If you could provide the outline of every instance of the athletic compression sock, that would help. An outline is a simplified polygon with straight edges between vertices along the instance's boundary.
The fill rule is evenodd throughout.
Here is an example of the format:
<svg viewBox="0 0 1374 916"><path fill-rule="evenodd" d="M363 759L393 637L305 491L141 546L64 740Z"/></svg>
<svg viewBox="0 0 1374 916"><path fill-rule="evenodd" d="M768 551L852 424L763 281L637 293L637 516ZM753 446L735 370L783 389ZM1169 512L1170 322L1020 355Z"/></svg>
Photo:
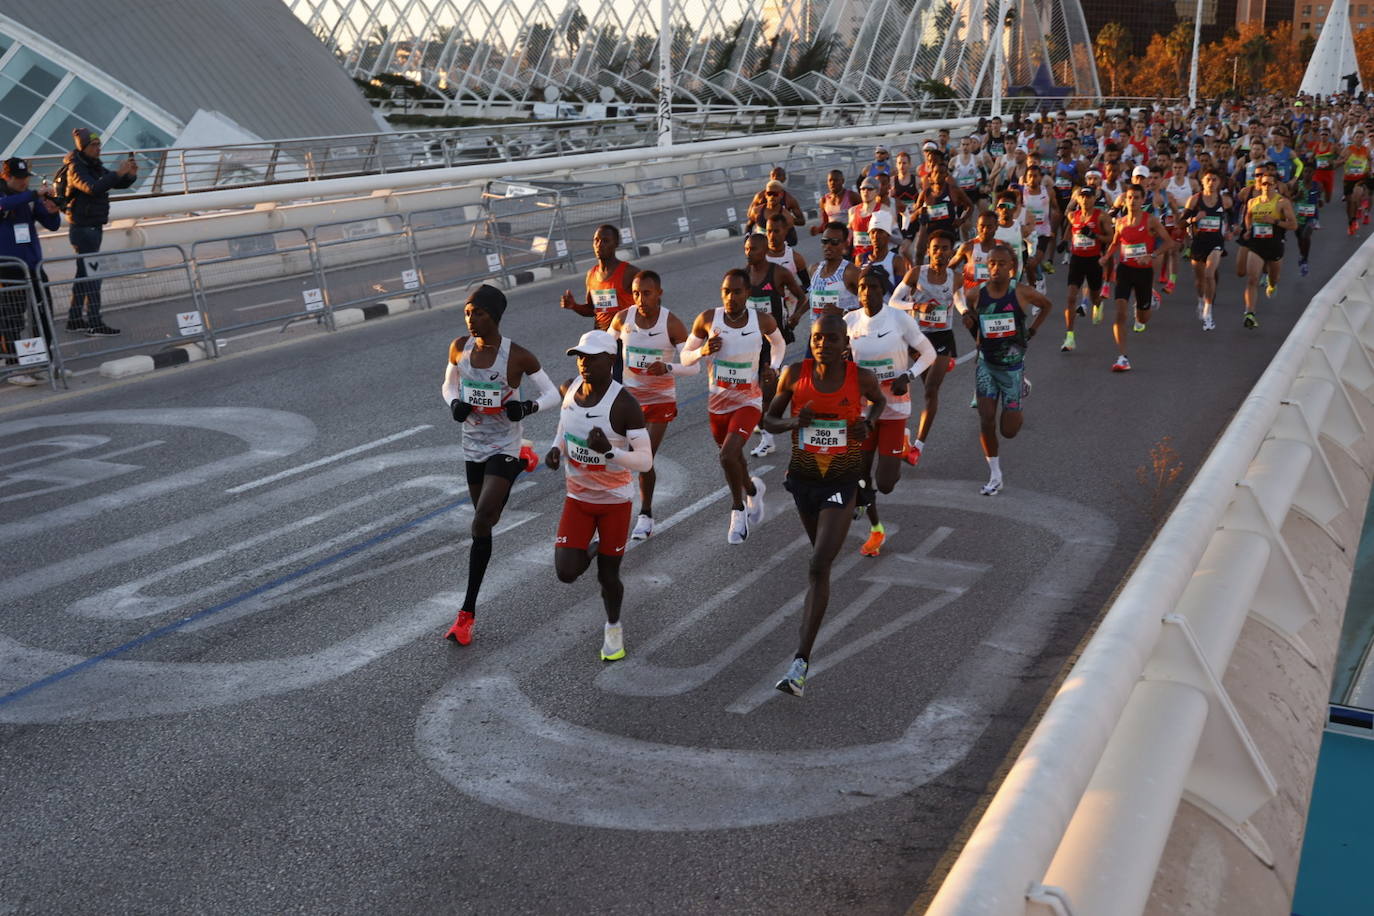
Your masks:
<svg viewBox="0 0 1374 916"><path fill-rule="evenodd" d="M473 536L470 552L468 581L465 598L462 607L474 615L477 597L492 554L493 538L489 536Z"/></svg>

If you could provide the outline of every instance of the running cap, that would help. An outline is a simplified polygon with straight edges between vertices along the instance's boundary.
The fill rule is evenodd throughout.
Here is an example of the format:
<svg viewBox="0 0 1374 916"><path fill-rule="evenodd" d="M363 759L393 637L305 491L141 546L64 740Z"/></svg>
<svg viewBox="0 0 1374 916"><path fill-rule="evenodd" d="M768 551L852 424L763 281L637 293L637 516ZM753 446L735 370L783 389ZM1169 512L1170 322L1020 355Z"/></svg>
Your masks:
<svg viewBox="0 0 1374 916"><path fill-rule="evenodd" d="M870 177L863 180L860 185L861 189L879 190L880 186L876 179Z"/></svg>
<svg viewBox="0 0 1374 916"><path fill-rule="evenodd" d="M922 147L923 151L939 151L939 146L935 142L931 141L926 141Z"/></svg>
<svg viewBox="0 0 1374 916"><path fill-rule="evenodd" d="M1093 177L1095 176L1099 178L1103 177L1102 172L1096 169L1090 169L1085 173L1085 177Z"/></svg>
<svg viewBox="0 0 1374 916"><path fill-rule="evenodd" d="M0 177L7 178L20 179L28 177L31 175L27 160L20 158L11 158L4 161L0 168Z"/></svg>
<svg viewBox="0 0 1374 916"><path fill-rule="evenodd" d="M568 355L592 356L605 354L614 356L617 351L617 338L605 330L591 330L584 333L579 340L577 346L566 351Z"/></svg>
<svg viewBox="0 0 1374 916"><path fill-rule="evenodd" d="M499 289L488 284L481 284L468 295L466 303L487 313L498 325L508 304L505 294Z"/></svg>
<svg viewBox="0 0 1374 916"><path fill-rule="evenodd" d="M874 150L874 155L881 153L885 154L890 151L886 147L882 145L877 145Z"/></svg>
<svg viewBox="0 0 1374 916"><path fill-rule="evenodd" d="M1149 167L1144 165L1137 165L1132 169L1131 178L1148 177L1151 175L1151 171Z"/></svg>
<svg viewBox="0 0 1374 916"><path fill-rule="evenodd" d="M873 213L869 221L869 231L870 233L876 230L882 230L890 236L894 233L895 225L892 213L885 208Z"/></svg>

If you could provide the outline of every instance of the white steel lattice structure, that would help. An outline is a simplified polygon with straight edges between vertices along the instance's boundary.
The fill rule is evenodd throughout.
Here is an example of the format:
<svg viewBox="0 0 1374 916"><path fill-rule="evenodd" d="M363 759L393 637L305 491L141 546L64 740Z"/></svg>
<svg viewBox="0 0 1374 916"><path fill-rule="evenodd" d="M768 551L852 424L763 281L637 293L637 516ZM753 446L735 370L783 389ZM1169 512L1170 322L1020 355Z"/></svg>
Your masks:
<svg viewBox="0 0 1374 916"><path fill-rule="evenodd" d="M676 105L767 105L913 102L926 98L934 80L964 99L992 96L993 52L1000 8L997 0L673 0L673 98ZM284 0L357 78L368 79L384 73L405 74L445 97L477 106L542 101L549 86L563 99L593 101L607 87L619 101L651 102L656 96L659 0L562 0L477 0ZM1008 0L1008 25L1002 29L1008 88L1046 82L1062 88L1054 95L1096 98L1100 93L1090 39L1078 0Z"/></svg>

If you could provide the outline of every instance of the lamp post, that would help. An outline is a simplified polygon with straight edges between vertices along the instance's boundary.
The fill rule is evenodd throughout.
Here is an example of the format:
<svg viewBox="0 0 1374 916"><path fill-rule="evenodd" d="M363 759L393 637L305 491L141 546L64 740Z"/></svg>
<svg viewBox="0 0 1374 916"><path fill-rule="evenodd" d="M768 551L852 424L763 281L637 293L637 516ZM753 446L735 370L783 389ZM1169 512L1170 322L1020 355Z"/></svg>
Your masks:
<svg viewBox="0 0 1374 916"><path fill-rule="evenodd" d="M1004 30L1009 23L1012 15L1008 8L1009 0L999 0L998 14L994 29L994 54L991 117L1002 117L1003 84Z"/></svg>
<svg viewBox="0 0 1374 916"><path fill-rule="evenodd" d="M672 43L671 0L661 0L660 5L659 67L658 82L659 93L657 109L657 142L659 147L669 147L673 146L672 129L672 66L671 59Z"/></svg>
<svg viewBox="0 0 1374 916"><path fill-rule="evenodd" d="M1190 109L1196 108L1198 103L1199 61L1201 25L1203 10L1203 0L1197 0L1195 15L1192 57L1190 72L1189 89L1188 93Z"/></svg>

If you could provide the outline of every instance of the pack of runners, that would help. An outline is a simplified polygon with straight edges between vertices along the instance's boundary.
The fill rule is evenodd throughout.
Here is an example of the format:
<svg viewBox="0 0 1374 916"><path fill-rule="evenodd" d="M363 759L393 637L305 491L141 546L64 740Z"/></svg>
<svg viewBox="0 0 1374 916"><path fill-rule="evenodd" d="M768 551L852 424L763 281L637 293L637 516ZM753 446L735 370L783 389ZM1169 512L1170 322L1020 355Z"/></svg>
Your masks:
<svg viewBox="0 0 1374 916"><path fill-rule="evenodd" d="M1054 312L1046 278L1066 266L1061 353L1080 351L1081 319L1098 326L1111 305L1112 372L1133 371L1127 349L1175 289L1181 263L1191 264L1201 330L1258 328L1261 294L1275 296L1289 233L1297 237L1302 274L1323 209L1342 188L1348 234L1369 223L1374 112L1352 99L1266 99L1186 111L1158 106L1131 112L992 118L960 137L945 131L910 151L879 146L855 177L832 170L811 214L787 188L785 172L776 168L749 206L741 262L720 278L720 305L690 316L670 312L659 275L620 260L617 227L598 228L583 297L564 292L560 305L594 320L569 353L579 370L559 392L531 352L500 335L505 294L485 284L468 296L465 335L452 341L442 394L461 430L474 516L466 596L448 637L465 646L471 642L482 580L492 554L492 535L516 477L539 460L520 428L525 416L559 408L557 431L542 460L564 474L566 495L554 545L557 578L571 584L595 564L606 614L601 659L624 658L620 566L628 544L654 534L654 457L678 411L679 378L704 375L709 423L730 502L725 541L740 546L764 518L766 486L748 463L775 450L779 434L790 439L785 483L813 548L798 648L777 688L800 697L829 594L829 572L853 521L867 514L870 530L860 552L879 557L886 536L877 505L927 448L948 376L966 361L988 474L984 496L1002 491L1001 443L1020 432L1031 384L1024 374L1027 347ZM1226 283L1221 261L1233 256L1238 283ZM818 244L806 254L798 247L803 227ZM787 348L800 336L801 358L788 363ZM959 357L961 335L969 334L967 355Z"/></svg>

